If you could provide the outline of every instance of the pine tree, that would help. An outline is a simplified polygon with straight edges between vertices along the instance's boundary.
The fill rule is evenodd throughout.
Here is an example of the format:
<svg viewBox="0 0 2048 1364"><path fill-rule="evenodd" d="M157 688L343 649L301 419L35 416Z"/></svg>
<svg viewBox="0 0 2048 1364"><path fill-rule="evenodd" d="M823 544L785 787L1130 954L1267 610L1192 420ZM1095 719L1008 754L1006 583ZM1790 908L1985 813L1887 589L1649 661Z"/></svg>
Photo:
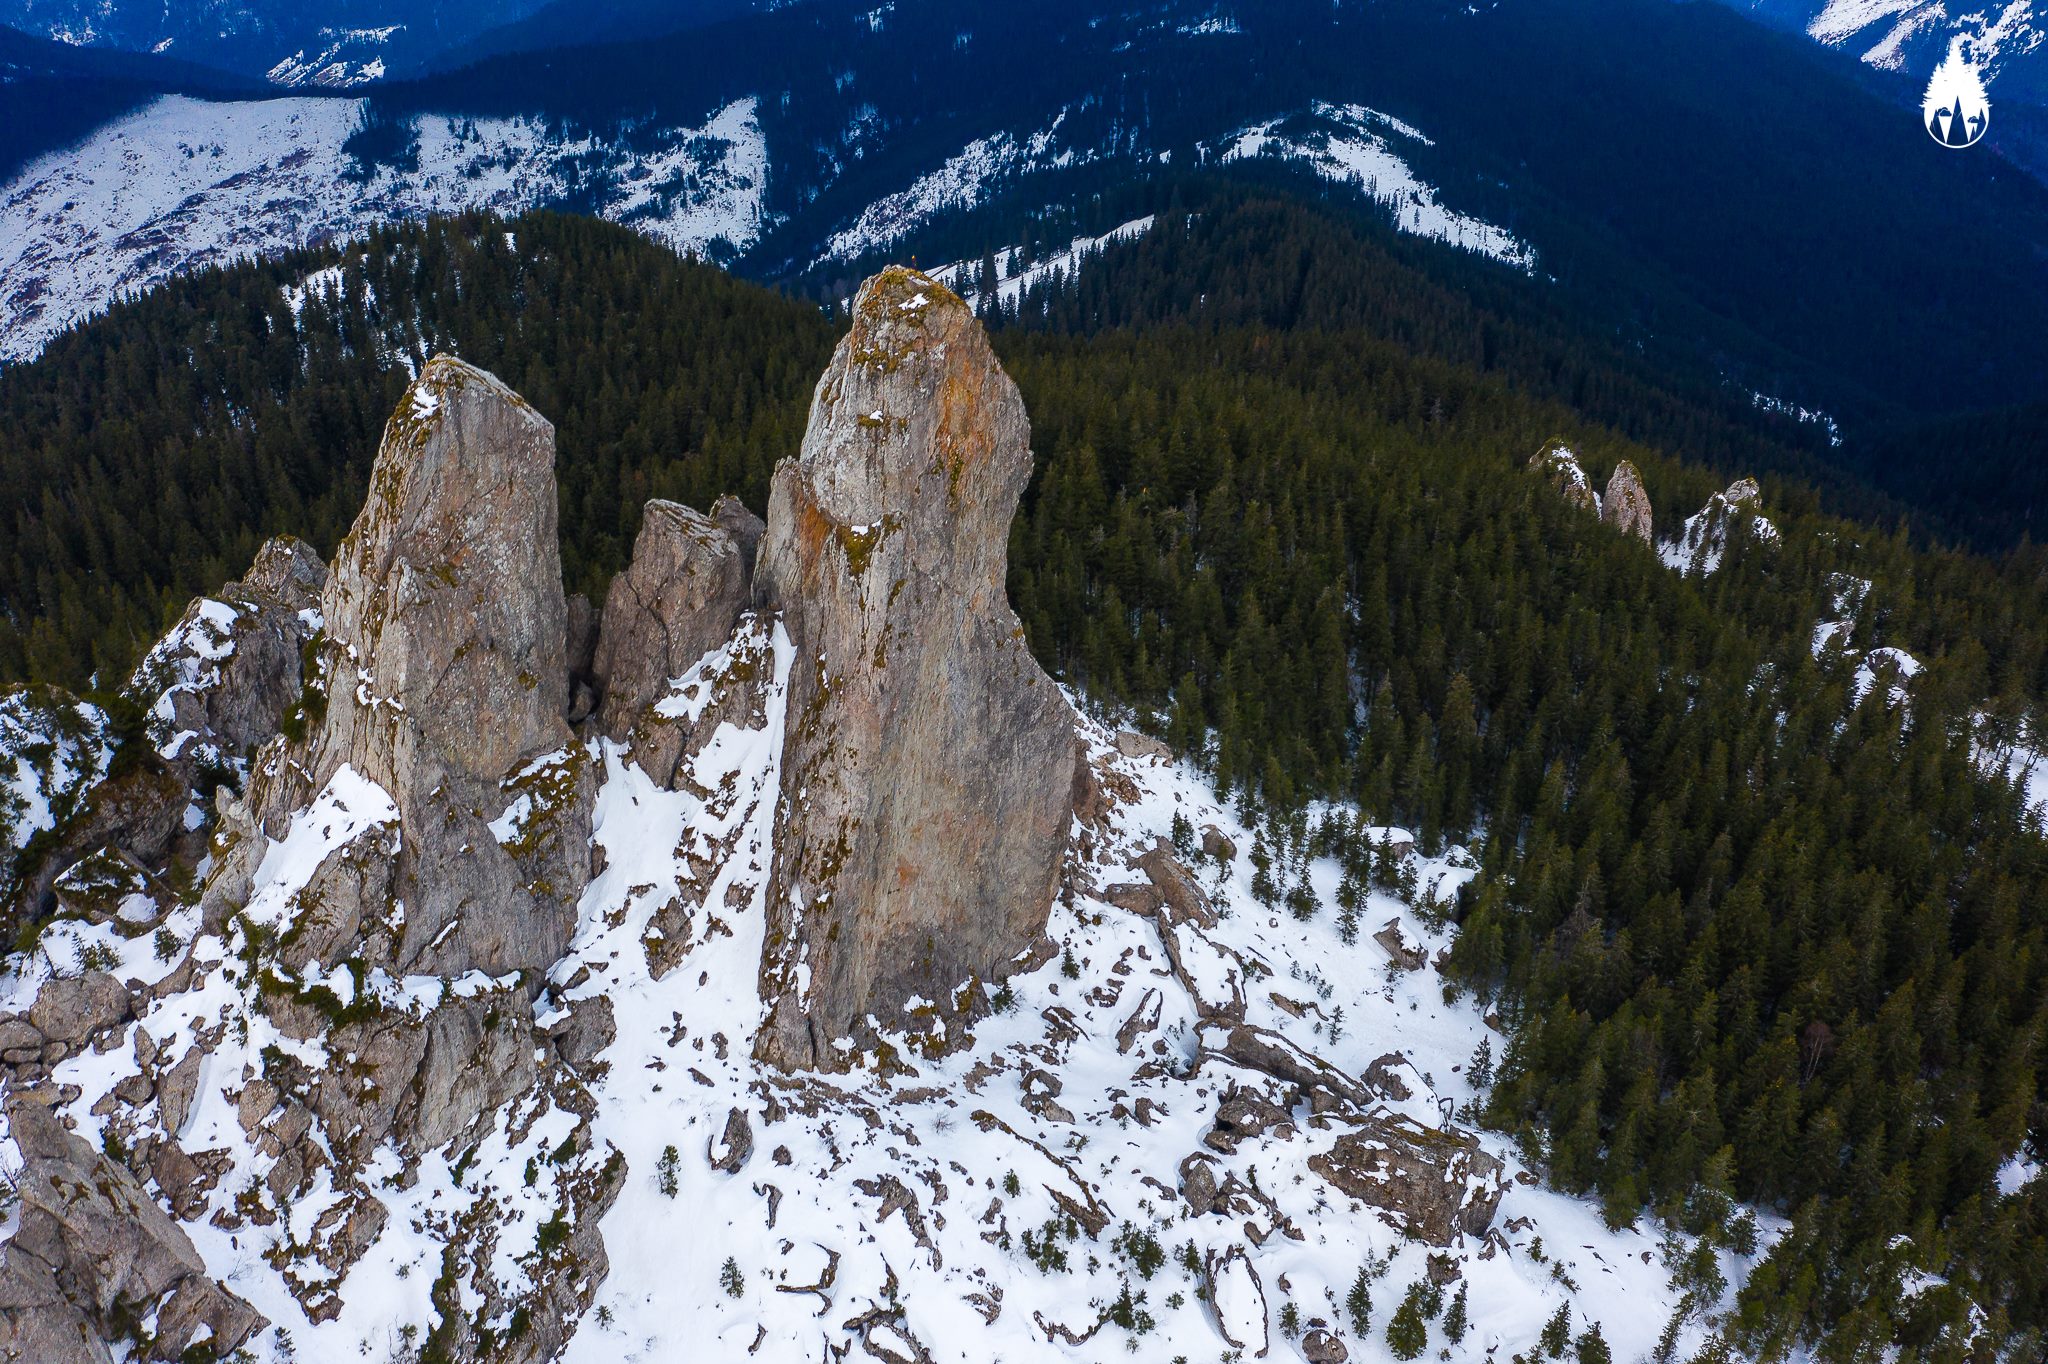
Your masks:
<svg viewBox="0 0 2048 1364"><path fill-rule="evenodd" d="M1453 1346L1462 1341L1468 1329L1467 1284L1461 1282L1444 1316L1443 1329L1447 1339Z"/></svg>
<svg viewBox="0 0 2048 1364"><path fill-rule="evenodd" d="M1371 1277L1366 1267L1360 1266L1345 1299L1346 1309L1355 1336L1363 1339L1369 1332L1372 1308L1370 1288Z"/></svg>
<svg viewBox="0 0 2048 1364"><path fill-rule="evenodd" d="M1571 1341L1570 1328L1570 1303L1562 1303L1542 1330L1539 1337L1539 1344L1547 1357L1554 1360L1561 1359Z"/></svg>
<svg viewBox="0 0 2048 1364"><path fill-rule="evenodd" d="M1388 1346L1397 1360L1412 1360L1421 1355L1428 1345L1428 1327L1417 1295L1412 1292L1407 1295L1389 1322L1387 1330Z"/></svg>

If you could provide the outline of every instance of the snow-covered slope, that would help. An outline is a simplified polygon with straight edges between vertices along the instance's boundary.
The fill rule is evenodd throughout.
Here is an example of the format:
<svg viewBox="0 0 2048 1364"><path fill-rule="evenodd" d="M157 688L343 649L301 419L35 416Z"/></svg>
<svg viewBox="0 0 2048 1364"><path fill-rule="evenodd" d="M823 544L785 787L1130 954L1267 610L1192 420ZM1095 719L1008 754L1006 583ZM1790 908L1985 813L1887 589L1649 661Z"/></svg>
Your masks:
<svg viewBox="0 0 2048 1364"><path fill-rule="evenodd" d="M698 128L673 128L643 139L656 149L644 155L587 135L567 135L537 119L419 118L417 166L408 170L379 165L365 180L343 147L360 117L361 101L313 98L216 103L172 95L101 129L80 147L40 158L0 190L0 363L29 359L57 334L130 292L156 285L181 271L361 233L382 222L477 208L514 212L555 201L572 190L598 184L596 208L681 252L724 253L743 248L760 235L768 167L766 147L751 98L730 103Z"/></svg>
<svg viewBox="0 0 2048 1364"><path fill-rule="evenodd" d="M76 920L52 928L34 958L17 958L0 1005L20 1009L41 982L88 962L151 985L191 946L192 986L160 992L116 1047L81 1052L53 1070L84 1138L133 1144L159 1124L236 1176L198 1189L184 1222L208 1268L275 1323L249 1346L258 1361L407 1358L434 1329L451 1263L477 1267L507 1289L556 1272L567 1190L625 1163L627 1187L600 1222L610 1268L562 1358L582 1364L734 1358L808 1362L861 1345L884 1361L1283 1358L1339 1339L1357 1362L1394 1359L1386 1329L1403 1298L1439 1282L1427 1348L1455 1360L1504 1359L1533 1348L1542 1326L1568 1305L1574 1334L1595 1325L1620 1360L1647 1355L1680 1308L1658 1227L1608 1230L1595 1203L1547 1192L1509 1143L1480 1133L1449 1197L1502 1196L1489 1230L1430 1245L1411 1215L1345 1194L1323 1175L1339 1145L1379 1131L1466 1150L1451 1117L1479 1098L1469 1067L1505 1045L1472 1001L1450 998L1430 959L1449 942L1439 905L1474 871L1462 849L1425 859L1401 830L1364 829L1349 810L1312 809L1303 830L1333 822L1381 848L1404 888L1340 910L1340 867L1284 834L1270 848L1276 881L1298 890L1288 912L1258 902L1251 850L1266 843L1215 802L1196 773L1091 723L1083 731L1111 809L1074 868L1076 893L1053 910L1050 960L1012 983L967 1046L933 1060L908 1036L846 1075L788 1075L751 1060L767 876L792 649L778 622L755 618L672 687L669 710L698 715L735 675L773 677L747 724L722 723L678 791L656 785L621 744L591 742L603 774L593 839L605 868L582 897L579 929L538 1005L540 1026L574 1036L594 1003L607 1003L616 1031L596 1050L587 1094L559 1078L507 1104L475 1147L410 1161L387 1149L365 1171L389 1215L340 1281L321 1269L322 1246L363 1229L331 1186L273 1208L274 1143L250 1137L243 1117L270 1064L338 1065L265 1018L261 984L236 967L247 927L206 930L194 910L170 907L145 934ZM251 913L289 903L330 848L389 837L390 797L346 768L269 850L252 886ZM1379 1095L1369 1116L1309 1108L1298 1087L1223 1054L1217 1024L1200 1024L1193 991L1243 996L1246 1021L1294 1064ZM1208 929L1122 908L1133 859L1174 836L1215 849L1190 858L1217 919ZM339 967L320 982L342 1007L419 1010L450 994L490 995L511 979L356 976ZM179 1055L204 1055L190 1091L106 1125L132 1054ZM1228 1213L1191 1208L1197 1186ZM489 1310L457 1279L465 1311ZM1680 1342L1704 1333L1689 1315Z"/></svg>
<svg viewBox="0 0 2048 1364"><path fill-rule="evenodd" d="M1826 0L1804 20L1804 28L1813 39L1854 53L1873 67L1891 70L1919 69L1914 59L1933 51L1937 57L1959 41L1968 60L1994 75L2008 64L2026 61L2048 41L2048 31L2035 11L2034 0L1996 0L1979 7L1945 5L1941 0ZM1812 4L1777 6L1791 17Z"/></svg>
<svg viewBox="0 0 2048 1364"><path fill-rule="evenodd" d="M984 203L1000 180L1033 171L1066 167L1095 157L1093 150L1072 146L1061 136L1066 119L1064 111L1043 129L1022 138L1000 133L976 139L905 188L879 198L865 208L854 221L832 235L824 247L827 257L850 259L887 246L948 212L964 210Z"/></svg>
<svg viewBox="0 0 2048 1364"><path fill-rule="evenodd" d="M1002 306L1014 309L1027 290L1058 278L1071 278L1107 246L1137 239L1151 229L1155 218L1151 214L1122 224L1098 236L1077 235L1063 251L1027 261L1021 248L1009 247L993 253L988 262L994 269L994 287L984 290L981 260L960 260L928 272L953 290L979 311L984 304L983 292L992 293Z"/></svg>
<svg viewBox="0 0 2048 1364"><path fill-rule="evenodd" d="M1264 122L1242 130L1224 142L1215 153L1222 162L1258 156L1274 156L1306 162L1327 179L1352 185L1390 210L1398 230L1487 255L1529 272L1535 270L1536 252L1505 229L1443 205L1439 190L1418 176L1397 149L1396 139L1421 148L1435 145L1421 131L1390 115L1356 104L1341 105L1318 101L1307 115Z"/></svg>

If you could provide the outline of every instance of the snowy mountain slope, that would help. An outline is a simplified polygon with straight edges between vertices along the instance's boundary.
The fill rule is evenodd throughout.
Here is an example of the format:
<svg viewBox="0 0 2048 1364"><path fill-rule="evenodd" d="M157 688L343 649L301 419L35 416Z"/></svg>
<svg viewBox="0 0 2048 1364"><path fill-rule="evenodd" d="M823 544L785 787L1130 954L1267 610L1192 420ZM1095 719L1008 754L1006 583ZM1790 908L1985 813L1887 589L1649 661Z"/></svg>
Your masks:
<svg viewBox="0 0 2048 1364"><path fill-rule="evenodd" d="M123 295L193 268L359 234L380 223L480 207L513 212L554 202L595 181L594 206L601 215L630 224L679 252L727 254L752 242L761 232L768 157L752 100L735 100L698 127L668 129L651 155L557 131L536 118L418 119L416 165L379 167L364 180L343 145L360 118L360 101L308 98L216 103L171 95L102 129L81 148L40 158L0 190L0 362L26 360L57 334Z"/></svg>
<svg viewBox="0 0 2048 1364"><path fill-rule="evenodd" d="M1802 30L1814 40L1853 54L1875 69L1926 75L1952 45L1960 43L1966 57L1994 79L2005 71L2030 68L2048 35L2033 0L1997 0L1979 7L1952 7L1935 0L1734 0L1737 6L1774 25Z"/></svg>
<svg viewBox="0 0 2048 1364"><path fill-rule="evenodd" d="M1424 147L1435 145L1423 133L1399 119L1359 105L1338 105L1316 100L1305 117L1267 121L1239 132L1216 152L1222 162L1269 155L1308 163L1324 178L1356 187L1364 196L1391 209L1398 230L1486 255L1529 272L1536 268L1535 250L1506 230L1473 216L1445 208L1436 189L1418 176L1388 141L1386 133Z"/></svg>
<svg viewBox="0 0 2048 1364"><path fill-rule="evenodd" d="M191 269L362 233L378 223L481 207L510 214L579 196L607 218L629 225L677 251L735 262L773 225L766 203L773 174L756 98L736 99L701 126L631 139L659 146L651 154L591 133L563 133L537 117L410 116L417 157L364 174L343 146L362 117L362 101L325 99L211 102L172 95L101 129L79 148L44 156L0 189L0 363L29 360L54 336L120 297ZM1531 269L1534 249L1498 227L1443 206L1441 191L1417 175L1371 126L1427 146L1419 131L1369 110L1318 103L1310 112L1218 138L1210 149L1219 163L1259 156L1304 160L1323 175L1391 208L1398 229ZM1106 161L1115 151L1073 134L1063 112L1035 135L979 138L903 188L876 199L817 245L817 260L850 260L884 250L946 216L971 213L1023 176ZM1070 269L1086 250L1077 241Z"/></svg>
<svg viewBox="0 0 2048 1364"><path fill-rule="evenodd" d="M991 254L988 262L994 269L993 287L981 276L983 261L955 261L928 272L979 311L984 305L984 294L993 294L993 301L1008 309L1015 309L1027 290L1060 277L1072 277L1108 245L1134 240L1150 230L1155 219L1150 215L1123 223L1099 236L1077 236L1062 253L1027 261L1020 248L1010 247Z"/></svg>
<svg viewBox="0 0 2048 1364"><path fill-rule="evenodd" d="M580 928L538 1006L540 1026L575 1032L591 1001L607 1000L615 1023L586 1093L557 1079L508 1104L474 1148L404 1163L395 1149L375 1155L365 1173L389 1211L365 1252L337 1282L318 1263L351 1205L326 1184L286 1207L266 1192L277 1151L241 1118L279 1050L316 1069L337 1061L276 1031L237 960L245 945L173 907L152 936L74 920L56 925L6 984L8 1009L86 961L153 985L189 945L198 980L144 1008L123 1046L84 1052L54 1068L82 1136L134 1144L157 1126L234 1172L185 1221L209 1270L281 1327L250 1342L256 1360L410 1357L432 1333L452 1261L516 1294L562 1266L552 1246L573 1186L624 1160L627 1186L600 1223L610 1269L562 1358L572 1361L804 1360L859 1344L882 1360L1193 1358L1293 1354L1318 1330L1370 1364L1393 1359L1386 1328L1411 1286L1444 1283L1428 1347L1462 1361L1526 1352L1561 1306L1626 1360L1648 1354L1682 1304L1656 1229L1607 1230L1594 1203L1546 1192L1508 1144L1481 1133L1505 1188L1490 1231L1432 1247L1403 1213L1343 1195L1318 1171L1356 1120L1291 1106L1292 1085L1219 1054L1186 983L1244 994L1247 1020L1340 1076L1379 1076L1378 1121L1425 1138L1476 1097L1467 1068L1490 1032L1473 1002L1449 1003L1428 957L1448 943L1436 904L1472 874L1467 855L1400 856L1412 895L1373 892L1353 920L1337 909L1338 866L1283 845L1279 871L1304 880L1316 902L1308 921L1259 905L1244 854L1196 861L1218 922L1174 932L1109 901L1130 860L1188 826L1247 850L1258 836L1216 805L1197 775L1091 724L1084 731L1113 808L1049 929L1057 949L958 1052L928 1061L913 1036L846 1076L789 1076L748 1059L763 1007L755 986L791 647L777 624L755 619L673 686L668 708L701 715L741 665L773 674L750 722L723 724L680 791L661 790L622 746L595 741L603 773L594 838L606 868L583 897ZM286 905L328 850L385 836L389 797L345 770L265 858L249 905ZM343 1006L415 1011L446 995L507 989L489 978L355 977L339 968L325 980ZM204 1055L191 1094L129 1115L109 1099L139 1053L174 1056ZM1191 1168L1234 1204L1231 1215L1196 1214L1181 1193ZM458 1301L505 1327L501 1295L475 1296L464 1277ZM649 967L655 943L680 934L682 958L657 979ZM1463 1291L1467 1327L1451 1339L1444 1304ZM1363 1334L1350 1309L1361 1280L1371 1305ZM1414 968L1345 922L1374 927ZM1362 833L1407 848L1398 829ZM1691 1314L1681 1344L1704 1334Z"/></svg>

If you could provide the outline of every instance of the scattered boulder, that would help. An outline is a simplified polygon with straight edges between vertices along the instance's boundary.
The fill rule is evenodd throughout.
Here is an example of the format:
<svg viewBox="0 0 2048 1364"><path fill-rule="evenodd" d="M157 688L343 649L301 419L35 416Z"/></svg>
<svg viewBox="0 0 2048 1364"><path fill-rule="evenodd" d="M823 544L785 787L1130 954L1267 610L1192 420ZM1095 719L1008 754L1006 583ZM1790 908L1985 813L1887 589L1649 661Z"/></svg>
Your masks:
<svg viewBox="0 0 2048 1364"><path fill-rule="evenodd" d="M1193 876L1172 852L1170 845L1161 840L1139 858L1137 864L1161 895L1168 917L1174 925L1191 924L1204 929L1215 928L1217 919L1208 896L1203 892Z"/></svg>
<svg viewBox="0 0 2048 1364"><path fill-rule="evenodd" d="M1406 1057L1397 1051L1381 1055L1368 1065L1364 1073L1365 1081L1381 1094L1397 1102L1404 1102L1412 1098L1412 1091L1400 1072L1411 1066Z"/></svg>
<svg viewBox="0 0 2048 1364"><path fill-rule="evenodd" d="M754 1149L754 1140L746 1112L739 1107L731 1107L719 1138L710 1144L707 1152L711 1167L728 1174L736 1174L750 1158Z"/></svg>
<svg viewBox="0 0 2048 1364"><path fill-rule="evenodd" d="M592 672L600 695L599 725L610 738L623 739L642 710L667 692L669 683L726 640L747 601L748 575L739 543L719 521L674 502L655 500L647 503L630 565L613 579L606 598Z"/></svg>
<svg viewBox="0 0 2048 1364"><path fill-rule="evenodd" d="M1216 1056L1233 1063L1281 1079L1311 1094L1319 1088L1327 1091L1341 1103L1361 1111L1372 1105L1373 1097L1365 1087L1328 1062L1300 1048L1277 1033L1241 1021L1230 1025L1213 1024L1201 1030L1203 1056Z"/></svg>
<svg viewBox="0 0 2048 1364"><path fill-rule="evenodd" d="M54 979L45 983L28 1011L27 1022L48 1041L77 1047L104 1030L126 1021L133 1016L133 1002L126 987L108 972L91 969L75 977Z"/></svg>
<svg viewBox="0 0 2048 1364"><path fill-rule="evenodd" d="M1398 918L1388 920L1373 936L1373 940L1386 951L1393 964L1405 971L1420 970L1427 962L1427 954L1422 948L1409 944L1403 935Z"/></svg>
<svg viewBox="0 0 2048 1364"><path fill-rule="evenodd" d="M611 1000L602 994L572 1001L561 1016L547 1031L561 1059L574 1068L584 1067L615 1040L617 1031Z"/></svg>
<svg viewBox="0 0 2048 1364"><path fill-rule="evenodd" d="M1005 590L1009 526L1032 465L1023 402L967 304L923 274L893 267L867 282L855 302L853 323L817 388L800 456L777 467L753 585L756 606L780 610L799 659L789 685L783 788L805 794L778 809L760 986L771 1011L756 1040L757 1055L784 1068L847 1066L858 1049L838 1046L856 1030L907 1028L934 1042L1040 939L1060 880L1073 814L1075 731L1072 710L1030 654ZM912 1019L913 998L931 1006Z"/></svg>
<svg viewBox="0 0 2048 1364"><path fill-rule="evenodd" d="M1341 1338L1324 1326L1310 1327L1301 1340L1302 1357L1311 1364L1347 1364L1349 1356L1348 1349Z"/></svg>
<svg viewBox="0 0 2048 1364"><path fill-rule="evenodd" d="M1215 1211L1218 1200L1219 1187L1215 1157L1202 1152L1195 1152L1184 1158L1179 1167L1181 1193L1194 1216L1205 1216Z"/></svg>
<svg viewBox="0 0 2048 1364"><path fill-rule="evenodd" d="M1206 1139L1213 1146L1229 1154L1242 1140L1263 1138L1269 1133L1280 1139L1290 1139L1296 1134L1290 1111L1260 1092L1233 1083L1226 1091L1215 1116L1213 1129Z"/></svg>
<svg viewBox="0 0 2048 1364"><path fill-rule="evenodd" d="M1615 465L1600 504L1601 519L1625 534L1632 535L1647 544L1653 542L1652 509L1650 499L1639 472L1630 460L1622 459Z"/></svg>
<svg viewBox="0 0 2048 1364"><path fill-rule="evenodd" d="M1159 890L1150 883L1112 883L1102 889L1102 898L1110 904L1127 912L1149 918L1159 912L1164 903L1164 899Z"/></svg>
<svg viewBox="0 0 2048 1364"><path fill-rule="evenodd" d="M1170 761L1172 756L1171 748L1162 740L1130 730L1119 730L1114 738L1118 752L1124 757L1130 759L1152 759L1160 761Z"/></svg>
<svg viewBox="0 0 2048 1364"><path fill-rule="evenodd" d="M1202 849L1205 856L1222 863L1233 861L1237 855L1236 844L1216 826L1212 824L1203 826L1202 835Z"/></svg>

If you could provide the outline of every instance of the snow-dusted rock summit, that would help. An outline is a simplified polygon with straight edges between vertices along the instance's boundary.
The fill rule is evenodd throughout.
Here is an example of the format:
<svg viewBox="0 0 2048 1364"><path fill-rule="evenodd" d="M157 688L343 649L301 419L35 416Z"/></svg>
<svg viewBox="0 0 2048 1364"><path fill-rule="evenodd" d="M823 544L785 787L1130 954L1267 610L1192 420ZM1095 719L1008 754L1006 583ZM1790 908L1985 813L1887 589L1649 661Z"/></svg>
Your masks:
<svg viewBox="0 0 2048 1364"><path fill-rule="evenodd" d="M891 267L860 290L851 327L817 387L801 455L777 468L755 576L756 602L780 610L799 659L788 700L797 719L785 742L784 769L798 794L779 813L762 992L774 1001L756 1051L783 1066L844 1065L859 1041L912 1024L936 1046L984 1003L978 997L1040 943L1068 843L1076 749L1072 710L1030 654L1005 590L1009 526L1031 470L1028 421L1018 389L998 365L980 323L960 298L921 273Z"/></svg>

